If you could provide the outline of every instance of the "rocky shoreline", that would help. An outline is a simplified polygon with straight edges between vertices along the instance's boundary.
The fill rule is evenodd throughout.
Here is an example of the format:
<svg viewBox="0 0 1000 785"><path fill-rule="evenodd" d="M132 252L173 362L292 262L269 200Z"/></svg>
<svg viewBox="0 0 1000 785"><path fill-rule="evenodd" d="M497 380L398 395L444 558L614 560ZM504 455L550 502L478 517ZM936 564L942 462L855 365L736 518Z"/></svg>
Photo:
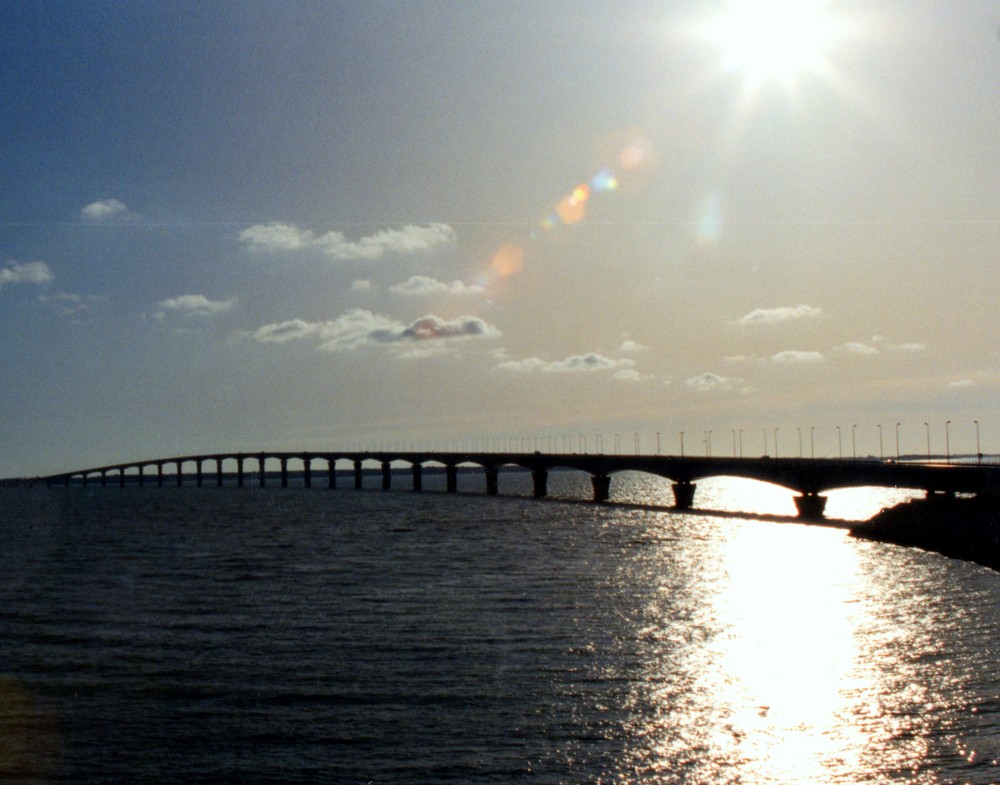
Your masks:
<svg viewBox="0 0 1000 785"><path fill-rule="evenodd" d="M1000 499L989 497L958 498L943 494L930 494L927 499L914 500L891 508L884 509L870 520L851 528L851 535L860 538L914 547L973 562L1000 571Z"/></svg>

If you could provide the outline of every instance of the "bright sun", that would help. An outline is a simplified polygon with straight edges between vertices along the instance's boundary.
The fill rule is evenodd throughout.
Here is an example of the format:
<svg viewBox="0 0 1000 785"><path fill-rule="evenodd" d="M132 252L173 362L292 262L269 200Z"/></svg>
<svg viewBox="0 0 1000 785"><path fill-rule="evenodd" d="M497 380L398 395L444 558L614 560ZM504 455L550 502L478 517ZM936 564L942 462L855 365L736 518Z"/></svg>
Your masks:
<svg viewBox="0 0 1000 785"><path fill-rule="evenodd" d="M748 92L755 93L769 83L777 83L790 90L794 90L802 76L823 75L829 68L826 58L830 48L845 32L844 23L830 12L826 0L729 0L722 12L710 18L699 26L701 36L721 52L724 70L742 75Z"/></svg>

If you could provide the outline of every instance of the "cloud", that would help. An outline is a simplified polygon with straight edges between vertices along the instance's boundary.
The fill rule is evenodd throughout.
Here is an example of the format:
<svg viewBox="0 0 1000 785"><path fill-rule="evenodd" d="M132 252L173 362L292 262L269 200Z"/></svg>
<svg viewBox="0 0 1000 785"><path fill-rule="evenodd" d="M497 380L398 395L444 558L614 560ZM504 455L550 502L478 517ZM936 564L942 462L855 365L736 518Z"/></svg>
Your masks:
<svg viewBox="0 0 1000 785"><path fill-rule="evenodd" d="M317 348L327 351L351 351L366 345L381 344L386 345L479 338L492 338L500 335L499 330L476 316L461 316L449 321L433 315L424 316L408 325L386 316L362 309L352 309L334 320L310 322L298 319L263 326L251 334L252 339L261 343L282 344L294 340L314 339L318 341Z"/></svg>
<svg viewBox="0 0 1000 785"><path fill-rule="evenodd" d="M766 309L760 308L754 310L739 319L737 323L743 326L748 326L760 324L773 324L786 322L804 318L816 318L823 315L822 309L816 307L801 304L796 306L789 306Z"/></svg>
<svg viewBox="0 0 1000 785"><path fill-rule="evenodd" d="M685 385L701 393L720 392L733 390L743 384L743 380L735 377L727 377L709 372L685 379Z"/></svg>
<svg viewBox="0 0 1000 785"><path fill-rule="evenodd" d="M573 355L561 360L546 361L536 357L532 357L519 360L503 360L497 364L496 368L500 370L525 373L530 372L555 373L565 373L607 371L631 371L635 362L629 359L615 360L592 352L582 355ZM631 374L626 374L625 379L632 380ZM498 359L506 355L497 353Z"/></svg>
<svg viewBox="0 0 1000 785"><path fill-rule="evenodd" d="M973 380L969 379L962 379L960 380L953 381L946 385L950 388L963 388L972 387L974 384Z"/></svg>
<svg viewBox="0 0 1000 785"><path fill-rule="evenodd" d="M770 358L774 362L783 364L806 363L811 363L822 362L824 358L823 354L817 351L805 351L787 350L775 354Z"/></svg>
<svg viewBox="0 0 1000 785"><path fill-rule="evenodd" d="M926 345L922 343L903 343L894 347L900 351L911 352L921 352L926 350Z"/></svg>
<svg viewBox="0 0 1000 785"><path fill-rule="evenodd" d="M848 354L863 355L875 355L879 354L879 349L875 346L861 342L848 342L834 347L835 351L843 352Z"/></svg>
<svg viewBox="0 0 1000 785"><path fill-rule="evenodd" d="M54 309L60 317L71 317L80 315L90 309L91 305L106 298L90 295L83 295L61 292L51 295L42 295L37 298L37 302Z"/></svg>
<svg viewBox="0 0 1000 785"><path fill-rule="evenodd" d="M637 353L647 350L648 346L639 343L631 339L625 338L619 347L619 351L623 353Z"/></svg>
<svg viewBox="0 0 1000 785"><path fill-rule="evenodd" d="M399 229L387 229L353 241L348 239L342 232L332 231L317 235L313 231L282 223L255 225L242 230L238 236L240 241L252 250L264 252L290 252L310 248L318 249L331 258L337 260L365 259L369 260L378 259L390 254L407 254L428 252L437 248L453 244L456 239L455 231L447 224L435 223L424 226L407 225Z"/></svg>
<svg viewBox="0 0 1000 785"><path fill-rule="evenodd" d="M103 221L127 213L127 207L124 203L117 199L105 199L93 202L83 207L81 210L82 215L89 220L96 221Z"/></svg>
<svg viewBox="0 0 1000 785"><path fill-rule="evenodd" d="M460 295L480 294L484 291L483 287L476 285L468 285L458 280L447 283L425 276L415 275L406 281L390 287L390 291L397 294L408 296L424 296L437 294Z"/></svg>
<svg viewBox="0 0 1000 785"><path fill-rule="evenodd" d="M157 304L159 310L153 314L155 318L162 320L169 313L179 314L184 316L211 317L230 311L237 302L237 298L232 298L222 301L214 301L200 294L190 294L164 300Z"/></svg>
<svg viewBox="0 0 1000 785"><path fill-rule="evenodd" d="M354 291L369 291L372 287L372 281L365 279L359 279L354 281L351 285L351 289Z"/></svg>
<svg viewBox="0 0 1000 785"><path fill-rule="evenodd" d="M40 261L20 263L9 259L0 270L0 288L6 285L27 283L36 284L44 284L53 280L54 276L49 268L45 263Z"/></svg>

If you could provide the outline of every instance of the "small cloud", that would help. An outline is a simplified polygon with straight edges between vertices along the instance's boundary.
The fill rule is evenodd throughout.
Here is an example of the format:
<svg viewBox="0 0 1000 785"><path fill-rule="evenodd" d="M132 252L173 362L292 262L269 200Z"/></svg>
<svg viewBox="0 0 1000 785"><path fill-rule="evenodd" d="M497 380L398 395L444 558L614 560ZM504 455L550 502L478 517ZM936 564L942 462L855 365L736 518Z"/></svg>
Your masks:
<svg viewBox="0 0 1000 785"><path fill-rule="evenodd" d="M515 372L570 373L581 372L614 371L620 372L633 370L634 361L628 359L616 360L592 352L582 355L574 355L561 360L545 361L537 357L532 357L520 360L503 360L498 363L496 369Z"/></svg>
<svg viewBox="0 0 1000 785"><path fill-rule="evenodd" d="M803 351L789 350L774 354L771 358L772 361L780 364L813 363L822 362L825 358L819 351Z"/></svg>
<svg viewBox="0 0 1000 785"><path fill-rule="evenodd" d="M158 305L159 310L154 313L154 318L161 320L165 318L168 313L172 313L184 316L203 317L212 317L230 311L237 302L237 298L232 298L222 301L214 301L200 294L189 294L161 301Z"/></svg>
<svg viewBox="0 0 1000 785"><path fill-rule="evenodd" d="M73 317L78 316L89 310L92 304L105 298L89 295L83 295L61 292L53 295L42 295L37 298L38 302L48 307L53 308L60 317Z"/></svg>
<svg viewBox="0 0 1000 785"><path fill-rule="evenodd" d="M963 388L972 387L974 384L973 380L969 379L962 379L960 380L953 381L946 385L950 388Z"/></svg>
<svg viewBox="0 0 1000 785"><path fill-rule="evenodd" d="M282 223L255 225L242 230L238 236L240 241L252 250L266 252L288 252L311 248L316 248L334 260L378 259L390 254L408 254L426 252L454 243L456 239L455 231L446 224L436 223L425 226L408 225L398 229L388 229L351 241L342 232L332 231L317 235L313 231Z"/></svg>
<svg viewBox="0 0 1000 785"><path fill-rule="evenodd" d="M736 378L723 376L709 372L685 379L685 385L692 389L702 393L730 391L742 384L744 380Z"/></svg>
<svg viewBox="0 0 1000 785"><path fill-rule="evenodd" d="M763 358L756 355L733 355L724 357L722 362L735 364L758 363L763 362Z"/></svg>
<svg viewBox="0 0 1000 785"><path fill-rule="evenodd" d="M44 284L53 280L54 276L48 266L43 262L39 261L20 263L9 259L0 270L0 288L7 285L30 283L31 284Z"/></svg>
<svg viewBox="0 0 1000 785"><path fill-rule="evenodd" d="M823 315L822 309L816 307L802 304L795 306L789 306L766 309L760 308L754 310L739 319L737 323L743 326L748 326L760 324L776 324L806 318L816 318Z"/></svg>
<svg viewBox="0 0 1000 785"><path fill-rule="evenodd" d="M898 350L906 352L921 352L926 350L926 345L922 343L917 343L902 343L895 347Z"/></svg>
<svg viewBox="0 0 1000 785"><path fill-rule="evenodd" d="M298 319L263 326L249 336L257 342L280 344L295 340L314 339L320 342L316 348L333 352L354 350L365 345L380 344L387 345L408 343L496 337L500 335L499 330L478 317L462 316L452 320L445 320L433 315L424 316L408 325L386 316L362 309L352 309L334 320L310 322Z"/></svg>
<svg viewBox="0 0 1000 785"><path fill-rule="evenodd" d="M117 199L105 199L92 202L81 209L82 215L89 220L96 221L104 221L127 213L127 207L124 203Z"/></svg>
<svg viewBox="0 0 1000 785"><path fill-rule="evenodd" d="M464 295L479 294L484 291L483 287L476 285L468 285L458 280L447 283L425 276L415 275L406 281L392 286L388 289L393 293L408 296L423 296L439 294L456 295Z"/></svg>
<svg viewBox="0 0 1000 785"><path fill-rule="evenodd" d="M639 353L648 349L649 347L628 338L624 339L619 347L619 351L623 353Z"/></svg>
<svg viewBox="0 0 1000 785"><path fill-rule="evenodd" d="M611 377L617 380L636 383L646 381L653 378L651 375L641 373L637 370L633 368L623 368L623 369L615 372Z"/></svg>
<svg viewBox="0 0 1000 785"><path fill-rule="evenodd" d="M351 285L351 289L354 291L367 291L372 289L372 281L365 279L359 279L354 281Z"/></svg>
<svg viewBox="0 0 1000 785"><path fill-rule="evenodd" d="M835 351L843 352L847 354L862 355L875 355L879 354L879 349L875 346L861 342L848 342L835 347Z"/></svg>

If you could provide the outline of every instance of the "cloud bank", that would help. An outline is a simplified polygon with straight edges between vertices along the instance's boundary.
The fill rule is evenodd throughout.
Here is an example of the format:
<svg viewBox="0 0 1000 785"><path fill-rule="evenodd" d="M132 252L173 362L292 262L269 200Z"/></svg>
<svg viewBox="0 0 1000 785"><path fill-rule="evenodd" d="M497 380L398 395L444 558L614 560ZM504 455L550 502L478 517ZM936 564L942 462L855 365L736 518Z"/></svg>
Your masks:
<svg viewBox="0 0 1000 785"><path fill-rule="evenodd" d="M763 324L777 324L805 318L816 318L823 315L822 309L816 307L802 304L795 306L789 306L766 309L760 308L754 310L740 318L737 323L742 326L749 326Z"/></svg>
<svg viewBox="0 0 1000 785"><path fill-rule="evenodd" d="M277 344L308 339L316 340L318 349L332 352L351 351L367 345L387 345L462 339L491 338L500 336L499 330L476 316L461 316L450 321L434 315L427 315L409 324L405 324L389 317L363 309L353 309L333 320L312 322L296 319L262 326L249 336L258 343Z"/></svg>
<svg viewBox="0 0 1000 785"><path fill-rule="evenodd" d="M444 294L449 295L469 295L480 294L485 290L482 286L466 284L458 280L447 283L425 276L415 275L406 281L389 287L390 292L406 296L424 296Z"/></svg>
<svg viewBox="0 0 1000 785"><path fill-rule="evenodd" d="M635 362L629 359L616 360L592 352L581 355L573 355L561 360L546 361L536 357L532 357L519 360L503 360L497 364L496 368L500 370L522 373L538 372L547 373L563 373L609 371L617 371L622 374L621 378L628 380L636 379L636 374L632 370Z"/></svg>
<svg viewBox="0 0 1000 785"><path fill-rule="evenodd" d="M425 226L408 225L398 229L388 229L351 241L342 232L332 231L317 235L313 231L282 223L254 225L241 231L238 237L241 243L253 251L274 253L291 252L312 248L319 250L332 259L339 261L350 260L375 260L390 254L404 254L428 252L438 248L454 244L456 237L454 230L446 224L436 223Z"/></svg>

